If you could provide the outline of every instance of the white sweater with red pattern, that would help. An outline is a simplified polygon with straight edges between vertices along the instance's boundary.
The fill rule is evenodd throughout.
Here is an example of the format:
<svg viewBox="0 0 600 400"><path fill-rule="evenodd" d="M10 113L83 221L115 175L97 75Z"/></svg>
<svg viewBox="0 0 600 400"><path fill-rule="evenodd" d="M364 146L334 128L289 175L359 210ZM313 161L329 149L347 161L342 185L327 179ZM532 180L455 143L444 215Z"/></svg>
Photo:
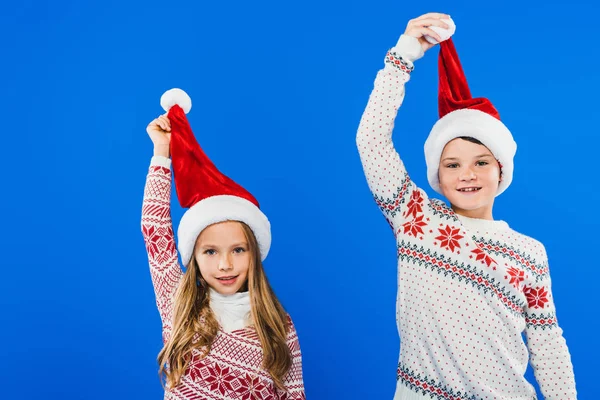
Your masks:
<svg viewBox="0 0 600 400"><path fill-rule="evenodd" d="M546 399L565 400L576 399L575 381L569 352L557 322L546 253L540 242L514 231L504 222L465 218L456 214L442 201L428 198L427 194L412 182L392 142L392 133L397 112L404 99L405 87L413 68L411 60L403 59L396 47L387 53L384 69L379 72L358 129L357 144L366 177L377 204L393 229L396 238L398 265L397 322L401 343L395 399L462 400L499 399L529 400L536 399L535 389L524 377L528 362L532 365L539 386ZM521 336L524 331L527 345Z"/></svg>
<svg viewBox="0 0 600 400"><path fill-rule="evenodd" d="M284 381L286 391L277 390L269 374L262 368L263 352L256 330L252 326L230 332L220 329L208 355L202 359L199 351L194 351L187 370L178 387L166 390L164 399L175 400L207 399L214 400L235 399L246 400L255 399L284 400L305 399L302 370L301 352L295 328L290 317L287 342L293 358L293 364ZM183 275L178 259L170 213L171 187L170 160L159 157L153 157L145 185L142 216L142 230L147 250L151 276L155 292L157 305L162 321L163 341L167 340L171 334L172 326L173 296Z"/></svg>

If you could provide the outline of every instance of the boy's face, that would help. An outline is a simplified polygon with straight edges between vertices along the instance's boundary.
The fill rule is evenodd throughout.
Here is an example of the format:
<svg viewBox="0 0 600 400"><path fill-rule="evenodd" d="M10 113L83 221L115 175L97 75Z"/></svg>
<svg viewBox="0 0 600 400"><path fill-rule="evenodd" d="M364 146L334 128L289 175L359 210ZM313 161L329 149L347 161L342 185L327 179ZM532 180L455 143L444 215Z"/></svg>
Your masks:
<svg viewBox="0 0 600 400"><path fill-rule="evenodd" d="M439 168L439 179L441 192L449 201L456 212L461 215L474 218L492 219L492 208L501 178L500 173L500 165L488 148L482 145L470 142L463 139L457 138L446 144L441 156Z"/></svg>

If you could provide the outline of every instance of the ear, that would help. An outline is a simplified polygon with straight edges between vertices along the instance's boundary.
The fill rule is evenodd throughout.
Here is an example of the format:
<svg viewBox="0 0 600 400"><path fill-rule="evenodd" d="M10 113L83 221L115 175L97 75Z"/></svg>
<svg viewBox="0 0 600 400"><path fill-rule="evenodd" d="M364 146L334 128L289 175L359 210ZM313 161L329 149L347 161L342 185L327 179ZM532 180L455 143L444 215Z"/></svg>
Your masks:
<svg viewBox="0 0 600 400"><path fill-rule="evenodd" d="M502 172L503 167L501 162L497 159L496 160L498 164L499 170L499 182L500 184L503 180L503 170Z"/></svg>

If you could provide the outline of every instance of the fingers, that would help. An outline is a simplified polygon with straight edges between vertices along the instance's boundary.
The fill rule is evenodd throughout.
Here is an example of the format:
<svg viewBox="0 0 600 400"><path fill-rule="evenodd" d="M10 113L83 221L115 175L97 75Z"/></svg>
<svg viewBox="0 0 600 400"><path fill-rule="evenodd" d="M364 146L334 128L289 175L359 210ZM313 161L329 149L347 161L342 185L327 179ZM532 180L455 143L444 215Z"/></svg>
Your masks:
<svg viewBox="0 0 600 400"><path fill-rule="evenodd" d="M413 20L409 23L408 28L415 27L423 27L436 26L444 29L448 29L449 25L441 20L442 19L432 18L422 18L424 19Z"/></svg>
<svg viewBox="0 0 600 400"><path fill-rule="evenodd" d="M155 126L153 127L157 127L166 132L170 132L171 130L171 126L170 121L166 114L160 116L149 123L148 128Z"/></svg>
<svg viewBox="0 0 600 400"><path fill-rule="evenodd" d="M430 36L437 40L439 42L443 41L442 40L441 36L433 30L427 27L415 27L408 29L406 33L417 38L420 38L426 35Z"/></svg>
<svg viewBox="0 0 600 400"><path fill-rule="evenodd" d="M167 116L167 114L166 114L159 116L156 120L158 125L165 131L170 132L171 130L171 126L170 121Z"/></svg>
<svg viewBox="0 0 600 400"><path fill-rule="evenodd" d="M429 13L422 15L412 20L415 21L423 19L427 19L431 18L438 19L449 19L450 17L450 15L442 13Z"/></svg>

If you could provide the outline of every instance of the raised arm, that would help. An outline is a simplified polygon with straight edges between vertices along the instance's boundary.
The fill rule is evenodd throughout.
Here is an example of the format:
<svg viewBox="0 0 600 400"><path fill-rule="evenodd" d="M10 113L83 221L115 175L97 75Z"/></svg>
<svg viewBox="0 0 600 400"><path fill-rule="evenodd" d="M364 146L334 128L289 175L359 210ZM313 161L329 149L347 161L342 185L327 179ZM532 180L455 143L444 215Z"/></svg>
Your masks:
<svg viewBox="0 0 600 400"><path fill-rule="evenodd" d="M577 395L573 368L568 348L561 329L558 324L554 302L551 290L551 282L549 272L547 272L535 282L528 283L524 288L528 306L525 310L526 320L526 334L527 344L530 354L530 363L537 381L545 400L577 400Z"/></svg>
<svg viewBox="0 0 600 400"><path fill-rule="evenodd" d="M448 27L441 19L448 18L445 14L430 13L410 21L405 32L394 47L386 54L384 68L378 72L372 92L360 122L356 140L363 168L371 191L379 207L390 224L394 227L394 221L398 222L398 217L408 217L410 198L418 189L412 182L392 141L392 134L397 113L403 101L405 93L405 84L410 78L414 61L422 57L425 51L434 46L423 37L429 35L441 41L438 34L428 27L433 26Z"/></svg>
<svg viewBox="0 0 600 400"><path fill-rule="evenodd" d="M170 211L171 189L171 175L169 154L170 126L165 116L161 116L150 124L147 130L154 144L154 153L146 180L142 210L141 228L147 251L150 268L151 276L155 292L157 306L161 317L163 328L163 337L165 341L170 333L172 322L173 298L183 273L179 265Z"/></svg>

